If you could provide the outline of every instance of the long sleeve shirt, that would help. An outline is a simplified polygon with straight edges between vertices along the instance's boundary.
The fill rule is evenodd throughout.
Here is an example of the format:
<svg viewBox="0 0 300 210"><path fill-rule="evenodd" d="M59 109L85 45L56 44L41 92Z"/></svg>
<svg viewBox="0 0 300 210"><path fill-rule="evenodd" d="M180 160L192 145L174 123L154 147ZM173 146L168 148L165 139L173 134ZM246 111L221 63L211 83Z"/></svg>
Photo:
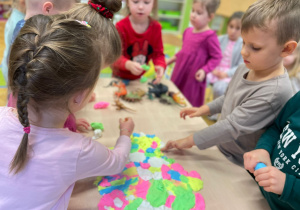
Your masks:
<svg viewBox="0 0 300 210"><path fill-rule="evenodd" d="M261 187L260 188L263 194L267 200L270 206L273 210L278 209L283 209L287 210L292 209L300 209L300 120L299 122L300 114L300 109L299 105L300 101L300 91L295 96L288 101L278 116L274 124L262 135L257 144L256 149L264 149L268 151L270 155L272 165L274 166L286 174L286 179L283 191L281 195L278 195L273 193L267 192Z"/></svg>
<svg viewBox="0 0 300 210"><path fill-rule="evenodd" d="M257 82L246 80L247 75L249 71L243 64L237 70L230 83L225 94L208 104L211 114L221 113L221 117L219 121L205 129L199 131L194 134L194 141L199 149L205 149L212 146L217 145L221 152L230 160L238 165L243 166L243 154L246 152L254 149L259 138L266 128L272 124L275 120L280 111L285 104L293 95L290 81L287 72L282 75L261 82Z"/></svg>
<svg viewBox="0 0 300 210"><path fill-rule="evenodd" d="M166 67L165 58L163 52L163 47L161 29L161 25L155 20L151 19L148 27L146 31L142 34L136 33L132 26L130 21L129 16L116 23L116 27L118 31L122 41L122 55L112 66L114 76L132 80L140 78L143 75L133 75L129 70L125 68L125 63L130 60L137 62L141 64L147 64L152 58L154 65L161 66L165 69Z"/></svg>
<svg viewBox="0 0 300 210"><path fill-rule="evenodd" d="M129 137L125 136L120 136L117 141L114 149L110 150L101 144L81 134L72 132L65 128L43 128L31 125L31 131L29 135L28 152L28 161L25 167L22 171L15 175L9 174L9 166L19 146L24 133L23 128L18 119L13 112L13 108L4 107L0 107L0 134L1 138L0 157L0 209L67 209L69 201L75 182L86 177L112 175L120 173L123 169L127 160L131 146L131 141Z"/></svg>

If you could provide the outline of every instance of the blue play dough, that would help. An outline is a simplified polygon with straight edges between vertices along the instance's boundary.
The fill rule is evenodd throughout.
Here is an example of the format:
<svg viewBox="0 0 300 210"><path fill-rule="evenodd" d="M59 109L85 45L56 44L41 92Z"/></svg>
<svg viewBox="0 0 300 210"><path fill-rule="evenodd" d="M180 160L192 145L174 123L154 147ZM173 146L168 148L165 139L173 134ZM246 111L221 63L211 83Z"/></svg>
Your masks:
<svg viewBox="0 0 300 210"><path fill-rule="evenodd" d="M137 179L139 178L134 178L126 181L125 180L125 184L121 185L111 186L106 188L99 191L101 195L107 194L112 192L113 190L117 189L123 191L129 188L129 184L130 185L138 181Z"/></svg>
<svg viewBox="0 0 300 210"><path fill-rule="evenodd" d="M132 147L130 148L134 149L138 149L139 147L139 145L134 143L132 143Z"/></svg>
<svg viewBox="0 0 300 210"><path fill-rule="evenodd" d="M170 174L172 179L179 181L181 181L180 176L182 175L178 172L173 170L171 170L166 173Z"/></svg>
<svg viewBox="0 0 300 210"><path fill-rule="evenodd" d="M256 170L266 167L266 165L264 163L260 162L256 164L258 165L255 166L255 170Z"/></svg>
<svg viewBox="0 0 300 210"><path fill-rule="evenodd" d="M142 162L144 163L148 163L148 161L150 157L146 157L146 159Z"/></svg>
<svg viewBox="0 0 300 210"><path fill-rule="evenodd" d="M151 148L149 148L145 151L148 153L154 153L155 149Z"/></svg>
<svg viewBox="0 0 300 210"><path fill-rule="evenodd" d="M134 162L134 165L137 167L141 166L140 165L140 163L138 162Z"/></svg>
<svg viewBox="0 0 300 210"><path fill-rule="evenodd" d="M156 135L151 135L147 134L146 137L150 138L154 138L155 136Z"/></svg>
<svg viewBox="0 0 300 210"><path fill-rule="evenodd" d="M140 134L136 133L131 134L134 136L132 137L140 137Z"/></svg>

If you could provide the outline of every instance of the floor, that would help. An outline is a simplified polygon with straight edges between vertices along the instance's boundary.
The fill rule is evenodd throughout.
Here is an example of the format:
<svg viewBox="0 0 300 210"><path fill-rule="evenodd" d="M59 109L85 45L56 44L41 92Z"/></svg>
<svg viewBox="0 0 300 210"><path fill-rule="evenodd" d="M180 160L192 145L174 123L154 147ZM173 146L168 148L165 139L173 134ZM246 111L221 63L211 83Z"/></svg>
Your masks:
<svg viewBox="0 0 300 210"><path fill-rule="evenodd" d="M173 55L179 50L182 43L180 38L171 34L169 35L165 35L163 36L163 40L165 48L165 54L169 55ZM5 21L0 21L0 61L2 62L4 47L5 47L4 40L4 35ZM5 106L7 103L7 88L5 84L1 84L1 81L0 83L0 106ZM101 75L103 77L109 77L111 76L111 72L109 69L106 69L102 70ZM206 94L206 102L208 102L212 100L212 95L210 89L207 89ZM173 66L171 66L167 68L165 76L168 80L169 79L172 71ZM214 123L214 121L210 121L207 117L203 117L203 118L209 126L210 125ZM0 70L0 74L2 74L1 72ZM0 75L1 79L2 75Z"/></svg>

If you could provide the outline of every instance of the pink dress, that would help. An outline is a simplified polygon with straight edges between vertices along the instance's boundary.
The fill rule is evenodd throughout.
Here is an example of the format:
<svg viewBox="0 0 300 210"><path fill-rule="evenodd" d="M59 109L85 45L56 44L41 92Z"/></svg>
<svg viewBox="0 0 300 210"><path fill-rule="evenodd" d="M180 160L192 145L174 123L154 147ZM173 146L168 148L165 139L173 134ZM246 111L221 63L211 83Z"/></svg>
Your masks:
<svg viewBox="0 0 300 210"><path fill-rule="evenodd" d="M195 78L195 74L199 69L203 69L207 73L211 72L220 62L222 58L222 54L219 43L218 38L214 30L209 30L199 33L194 33L192 28L187 28L183 35L183 44L182 48L176 55L176 63L172 75L171 79L189 101L192 105L197 107L203 105L204 101L205 92L206 84L206 78L203 82L198 82Z"/></svg>
<svg viewBox="0 0 300 210"><path fill-rule="evenodd" d="M236 41L232 41L230 39L225 50L223 54L223 57L220 63L216 68L218 70L222 72L226 72L230 70L231 66L231 61L233 49L234 45L235 45ZM211 83L215 83L215 82L219 81L218 77L215 76L211 73L210 72L207 76L208 81ZM228 77L221 80L228 82L226 83L229 83L230 82L231 78Z"/></svg>

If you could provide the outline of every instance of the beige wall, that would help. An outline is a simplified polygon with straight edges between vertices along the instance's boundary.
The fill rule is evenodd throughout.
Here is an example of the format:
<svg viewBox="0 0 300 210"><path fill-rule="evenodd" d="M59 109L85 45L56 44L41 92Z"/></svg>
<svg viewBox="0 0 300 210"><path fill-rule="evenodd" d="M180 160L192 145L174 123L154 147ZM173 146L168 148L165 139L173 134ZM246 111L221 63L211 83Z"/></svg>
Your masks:
<svg viewBox="0 0 300 210"><path fill-rule="evenodd" d="M219 9L217 10L217 14L229 17L233 12L238 11L246 11L246 10L250 5L256 1L257 0L221 0L221 3Z"/></svg>

